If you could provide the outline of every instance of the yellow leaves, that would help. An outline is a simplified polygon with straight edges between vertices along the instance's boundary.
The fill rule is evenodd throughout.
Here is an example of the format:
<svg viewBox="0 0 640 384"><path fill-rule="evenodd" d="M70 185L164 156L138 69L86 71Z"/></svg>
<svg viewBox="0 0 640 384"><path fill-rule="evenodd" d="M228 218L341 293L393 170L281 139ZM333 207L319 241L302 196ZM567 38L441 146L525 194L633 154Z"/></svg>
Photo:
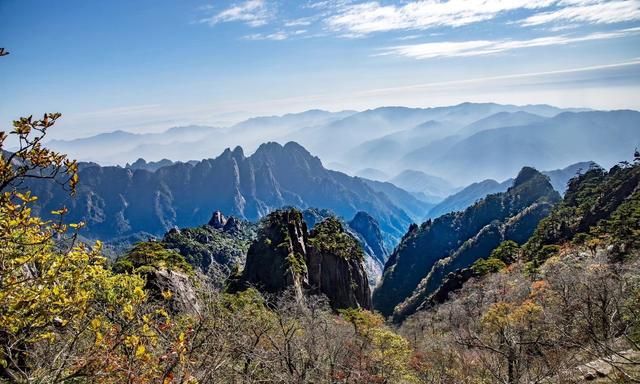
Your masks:
<svg viewBox="0 0 640 384"><path fill-rule="evenodd" d="M133 293L136 298L140 300L145 298L145 293L141 286L136 286L134 289Z"/></svg>
<svg viewBox="0 0 640 384"><path fill-rule="evenodd" d="M64 214L68 213L68 209L65 207L61 208L63 209L55 210L51 211L51 214L54 215L66 215Z"/></svg>
<svg viewBox="0 0 640 384"><path fill-rule="evenodd" d="M513 305L509 303L505 302L499 302L492 305L482 317L481 323L493 331L497 331L509 325L509 315L513 309Z"/></svg>
<svg viewBox="0 0 640 384"><path fill-rule="evenodd" d="M165 290L161 292L162 296L165 300L168 300L172 298L172 292L169 290Z"/></svg>
<svg viewBox="0 0 640 384"><path fill-rule="evenodd" d="M134 316L134 312L133 307L131 304L125 304L123 307L122 312L124 316L124 318L128 320L132 320Z"/></svg>
<svg viewBox="0 0 640 384"><path fill-rule="evenodd" d="M78 223L71 223L70 222L69 227L76 230L83 228L85 225L85 223L84 222L80 222Z"/></svg>
<svg viewBox="0 0 640 384"><path fill-rule="evenodd" d="M15 193L15 197L25 203L29 203L33 202L37 200L37 197L33 196L31 196L30 192L23 193L17 192Z"/></svg>
<svg viewBox="0 0 640 384"><path fill-rule="evenodd" d="M139 359L145 356L146 349L144 345L138 345L136 348L135 353L135 357Z"/></svg>
<svg viewBox="0 0 640 384"><path fill-rule="evenodd" d="M125 345L131 348L138 346L140 339L138 336L134 335L130 335L125 338Z"/></svg>
<svg viewBox="0 0 640 384"><path fill-rule="evenodd" d="M97 330L101 328L100 327L102 323L100 319L96 318L95 318L91 320L90 325L93 330Z"/></svg>
<svg viewBox="0 0 640 384"><path fill-rule="evenodd" d="M491 331L496 332L509 327L525 326L537 320L543 310L540 305L531 300L525 300L522 304L518 305L505 302L499 302L492 305L482 317L481 323Z"/></svg>

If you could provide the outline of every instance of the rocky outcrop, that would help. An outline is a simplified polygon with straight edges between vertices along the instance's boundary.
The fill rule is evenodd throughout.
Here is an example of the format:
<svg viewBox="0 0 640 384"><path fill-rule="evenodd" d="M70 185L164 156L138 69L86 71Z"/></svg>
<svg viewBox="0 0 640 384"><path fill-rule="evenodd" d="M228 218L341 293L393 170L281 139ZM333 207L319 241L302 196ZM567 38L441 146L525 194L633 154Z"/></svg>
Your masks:
<svg viewBox="0 0 640 384"><path fill-rule="evenodd" d="M220 211L215 211L212 216L208 223L208 225L209 225L217 229L220 229L224 227L227 221L227 220L224 216Z"/></svg>
<svg viewBox="0 0 640 384"><path fill-rule="evenodd" d="M347 232L342 223L337 218L328 218L316 225L310 233L310 245L306 260L308 269L309 283L312 290L327 296L333 308L371 308L371 294L367 275L364 269L364 254L357 240Z"/></svg>
<svg viewBox="0 0 640 384"><path fill-rule="evenodd" d="M309 233L301 212L293 209L275 211L267 216L262 222L257 238L249 248L246 265L242 277L245 283L267 292L280 292L292 288L300 299L306 294L322 294L327 296L333 309L348 308L371 308L370 292L367 276L363 266L364 255L358 241L347 232L340 221L335 218L324 219Z"/></svg>
<svg viewBox="0 0 640 384"><path fill-rule="evenodd" d="M200 305L198 301L192 279L188 274L181 271L162 268L158 268L150 271L145 274L146 280L146 289L156 300L163 300L174 313L200 313Z"/></svg>
<svg viewBox="0 0 640 384"><path fill-rule="evenodd" d="M531 167L524 167L516 178L513 185L506 192L489 195L462 212L451 213L426 222L419 226L412 226L389 259L386 265L381 284L375 291L373 297L374 308L387 316L394 315L394 320L400 320L416 311L438 288L448 274L470 266L479 259L488 257L492 250L506 239L521 243L525 242L535 229L539 221L549 213L552 205L560 200L559 194L554 190L547 177Z"/></svg>
<svg viewBox="0 0 640 384"><path fill-rule="evenodd" d="M384 245L384 240L377 221L366 212L359 211L349 223L343 223L343 228L358 240L365 254L364 261L364 265L371 291L373 290L381 278L384 265L388 257L388 253ZM330 210L311 208L303 211L303 217L310 231L318 223L328 218L335 216Z"/></svg>
<svg viewBox="0 0 640 384"><path fill-rule="evenodd" d="M262 221L257 238L251 245L249 249L243 275L245 281L261 290L268 292L280 292L292 287L298 297L302 297L303 289L308 287L308 277L306 261L307 253L308 234L306 224L302 218L302 214L298 210L291 209L289 210L279 210L270 214Z"/></svg>

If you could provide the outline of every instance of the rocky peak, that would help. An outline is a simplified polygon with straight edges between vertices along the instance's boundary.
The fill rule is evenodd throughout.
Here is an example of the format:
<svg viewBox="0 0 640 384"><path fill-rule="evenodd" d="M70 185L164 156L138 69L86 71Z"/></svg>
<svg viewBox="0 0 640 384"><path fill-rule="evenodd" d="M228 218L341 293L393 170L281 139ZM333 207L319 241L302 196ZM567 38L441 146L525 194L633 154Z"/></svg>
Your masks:
<svg viewBox="0 0 640 384"><path fill-rule="evenodd" d="M229 217L224 225L223 230L226 232L236 232L240 230L241 223L240 220L232 216L230 217Z"/></svg>
<svg viewBox="0 0 640 384"><path fill-rule="evenodd" d="M367 277L363 264L363 253L357 240L347 232L338 219L334 218L326 219L316 225L309 235L302 213L296 209L287 209L273 212L263 219L256 239L249 248L243 279L248 285L252 285L268 292L279 292L292 288L300 298L306 293L317 293L326 295L334 309L354 307L371 308L370 291Z"/></svg>
<svg viewBox="0 0 640 384"><path fill-rule="evenodd" d="M521 169L513 183L513 189L525 183L538 178L545 178L545 176L534 168L526 166Z"/></svg>
<svg viewBox="0 0 640 384"><path fill-rule="evenodd" d="M217 229L220 229L224 227L227 222L227 220L224 216L220 211L216 210L207 224Z"/></svg>
<svg viewBox="0 0 640 384"><path fill-rule="evenodd" d="M300 211L293 209L274 211L262 220L256 239L251 245L248 251L243 277L246 282L268 292L281 292L292 286L298 297L302 297L303 288L307 285L307 275L306 260L308 232Z"/></svg>

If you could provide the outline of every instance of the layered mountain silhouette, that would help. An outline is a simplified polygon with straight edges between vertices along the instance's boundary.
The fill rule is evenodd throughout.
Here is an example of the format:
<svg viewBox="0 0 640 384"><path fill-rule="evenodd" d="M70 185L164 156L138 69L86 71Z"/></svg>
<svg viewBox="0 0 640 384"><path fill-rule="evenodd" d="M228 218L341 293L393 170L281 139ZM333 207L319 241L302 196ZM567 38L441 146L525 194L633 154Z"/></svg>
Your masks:
<svg viewBox="0 0 640 384"><path fill-rule="evenodd" d="M599 111L577 112L564 112L552 118L520 126L496 128L479 132L452 145L444 153L434 157L425 152L418 156L412 155L404 159L411 164L419 163L436 175L448 175L451 182L473 179L502 179L516 172L522 165L530 165L540 169L550 169L588 159L605 166L611 166L622 158L626 158L640 143L640 112L627 110L605 112Z"/></svg>
<svg viewBox="0 0 640 384"><path fill-rule="evenodd" d="M445 276L449 273L469 266L479 259L488 257L491 251L505 240L512 240L519 243L524 243L534 231L539 221L549 213L554 203L560 201L560 194L552 188L549 178L532 168L526 167L521 170L510 188L505 192L488 195L463 211L450 213L433 220L429 220L419 225L412 225L386 263L382 281L373 294L373 307L386 316L393 316L395 320L400 320L416 311L442 283Z"/></svg>
<svg viewBox="0 0 640 384"><path fill-rule="evenodd" d="M143 169L127 169L119 167L102 167L95 164L84 164L80 171L80 183L75 197L69 198L67 193L51 183L34 181L30 187L34 194L39 196L40 212L46 216L51 211L66 205L70 210L69 221L82 221L87 223L83 233L87 237L107 240L140 232L145 232L159 236L174 227L193 227L208 222L211 212L219 210L237 218L254 221L283 206L328 208L341 217L354 217L357 212L366 211L378 222L388 244L392 244L400 238L412 220L409 215L384 193L373 189L362 179L325 169L320 160L298 144L290 142L283 146L274 142L261 145L253 155L246 157L240 147L225 150L220 156L193 164L179 163L160 168L153 172Z"/></svg>
<svg viewBox="0 0 640 384"><path fill-rule="evenodd" d="M638 132L628 126L638 123L637 112L626 111L594 112L577 109L563 109L545 105L506 105L491 103L464 103L452 106L429 108L383 107L359 112L353 111L332 112L315 110L278 116L257 117L226 127L191 126L174 128L162 133L136 134L118 131L82 139L50 142L48 146L81 160L109 164L131 163L140 158L153 162L162 160L185 161L205 159L227 147L240 146L252 153L261 143L274 140L280 142L296 141L318 156L333 169L384 182L405 170L419 171L442 178L452 185L466 185L489 178L499 180L507 179L523 166L532 165L542 169L552 169L589 158L607 167L628 152L627 146L639 144L631 139ZM615 132L604 138L609 126L615 126Z"/></svg>

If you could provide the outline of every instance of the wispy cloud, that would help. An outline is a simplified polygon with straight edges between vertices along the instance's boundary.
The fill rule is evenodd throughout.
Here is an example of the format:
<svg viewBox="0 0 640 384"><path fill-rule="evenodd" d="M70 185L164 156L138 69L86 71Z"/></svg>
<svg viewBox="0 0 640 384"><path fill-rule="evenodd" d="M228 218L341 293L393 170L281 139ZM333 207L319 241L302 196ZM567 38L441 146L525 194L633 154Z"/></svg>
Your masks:
<svg viewBox="0 0 640 384"><path fill-rule="evenodd" d="M598 24L609 24L628 21L640 20L640 1L634 0L616 0L612 1L594 0L566 0L560 2L560 5L566 5L566 6L553 11L538 13L531 16L523 20L521 24L525 26L529 26L560 22L565 22L574 23L578 22Z"/></svg>
<svg viewBox="0 0 640 384"><path fill-rule="evenodd" d="M522 20L513 20L524 27L552 23L612 24L620 22L640 20L640 0L634 0L495 0L414 0L395 4L384 5L377 1L371 1L348 4L334 5L332 14L324 20L330 30L340 32L340 36L362 36L377 32L400 30L421 30L442 27L457 27L494 19L511 11L522 10L534 13ZM320 2L321 6L326 2Z"/></svg>
<svg viewBox="0 0 640 384"><path fill-rule="evenodd" d="M285 40L292 37L297 36L303 35L307 33L307 30L303 29L299 29L297 30L283 31L279 31L271 33L258 33L246 35L243 38L247 40L269 40L278 41Z"/></svg>
<svg viewBox="0 0 640 384"><path fill-rule="evenodd" d="M426 59L444 57L454 57L477 56L494 54L517 49L558 45L564 45L579 42L617 38L623 37L640 33L640 28L631 28L616 31L597 33L578 36L561 35L522 40L478 40L459 42L442 42L402 45L385 48L377 56L392 55L403 56L418 59Z"/></svg>
<svg viewBox="0 0 640 384"><path fill-rule="evenodd" d="M208 18L203 19L200 21L212 25L224 22L242 22L252 27L258 27L267 24L271 16L271 13L264 0L249 0L230 7Z"/></svg>
<svg viewBox="0 0 640 384"><path fill-rule="evenodd" d="M285 21L284 26L287 27L293 27L308 26L312 24L312 22L310 18L298 18L300 19L296 19Z"/></svg>
<svg viewBox="0 0 640 384"><path fill-rule="evenodd" d="M430 0L426 1L412 1L397 5L382 5L376 1L341 6L337 13L326 19L327 26L331 29L337 31L346 31L352 34L366 35L375 32L409 29L426 29L445 26L456 27L492 19L505 12L521 9L538 9L548 7L554 4L557 0L511 0L507 1L495 0L457 0L443 1Z"/></svg>

